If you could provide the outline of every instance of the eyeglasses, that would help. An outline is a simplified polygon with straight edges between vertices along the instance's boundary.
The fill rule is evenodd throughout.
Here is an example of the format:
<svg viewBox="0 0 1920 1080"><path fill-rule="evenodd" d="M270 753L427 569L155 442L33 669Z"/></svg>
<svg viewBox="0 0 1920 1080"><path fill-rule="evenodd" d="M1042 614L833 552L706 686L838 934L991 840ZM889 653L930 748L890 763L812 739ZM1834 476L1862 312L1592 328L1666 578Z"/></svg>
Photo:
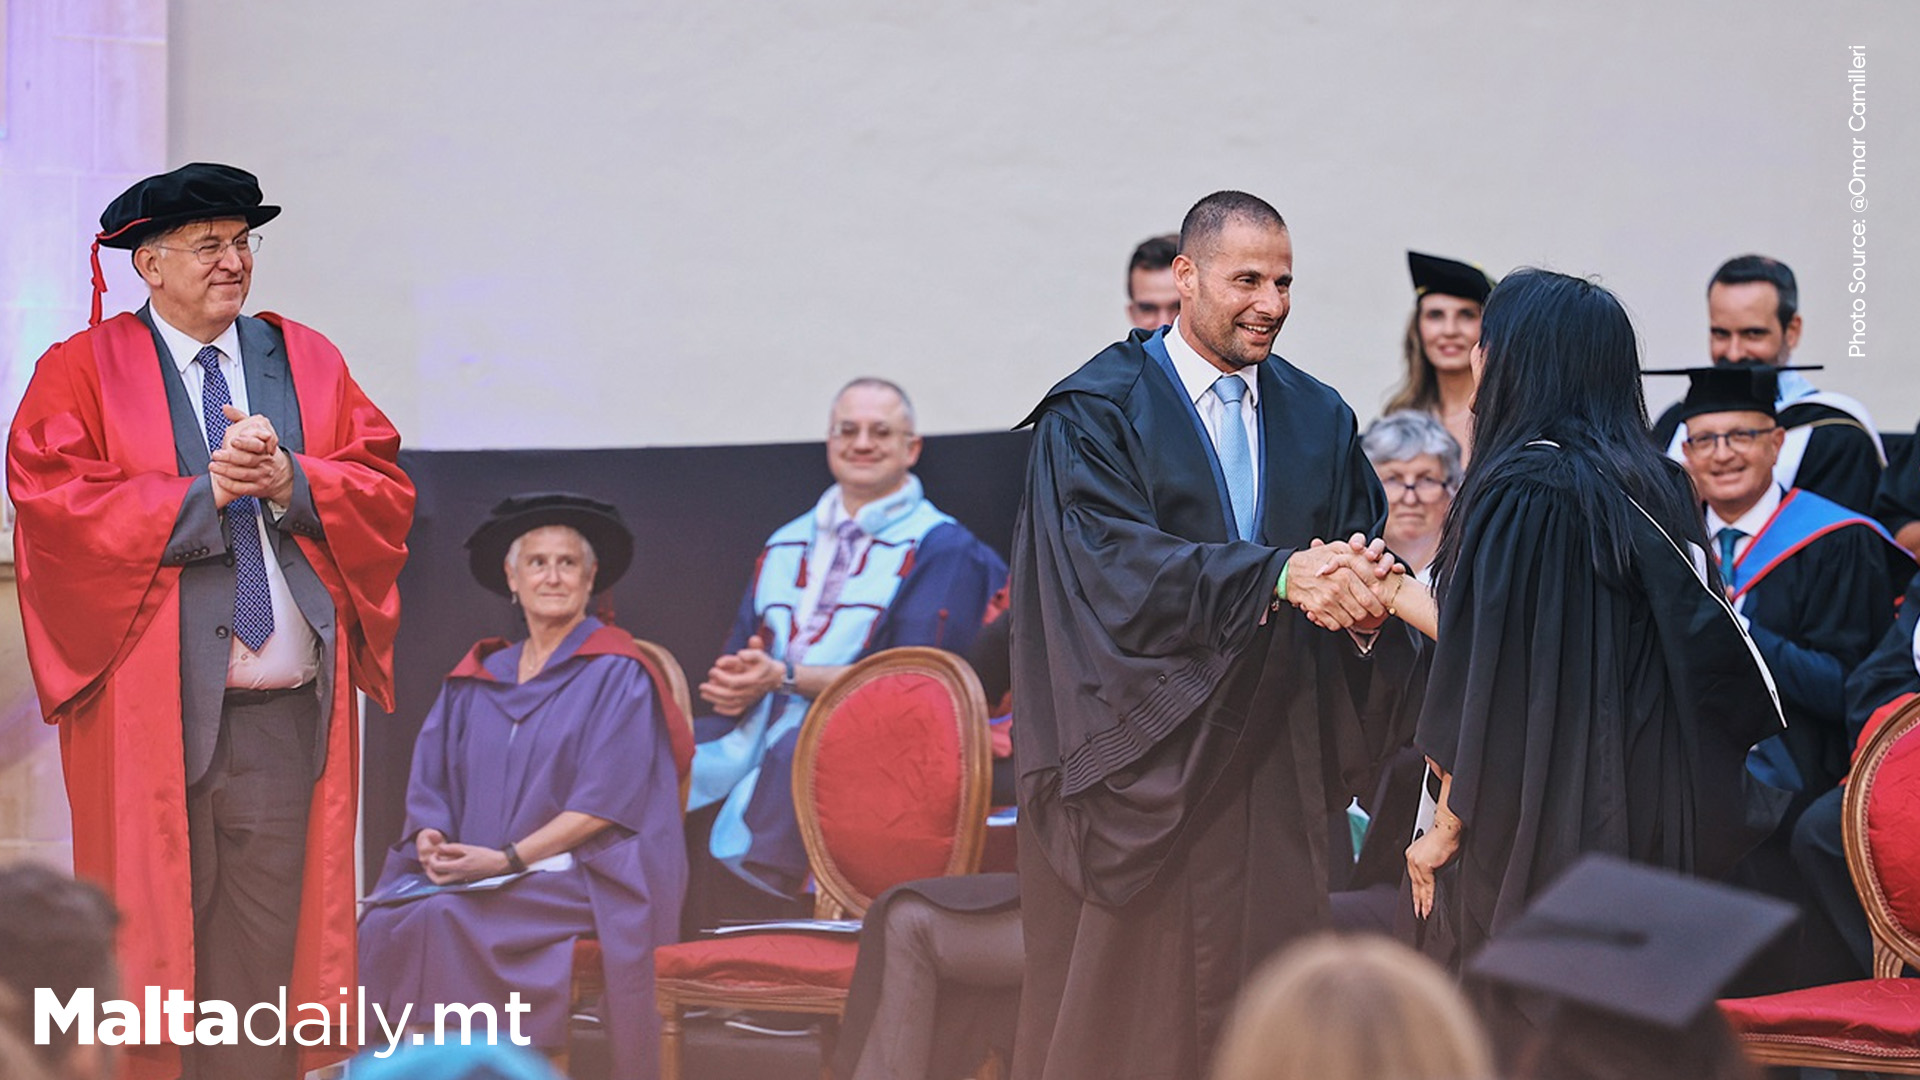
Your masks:
<svg viewBox="0 0 1920 1080"><path fill-rule="evenodd" d="M1683 441L1687 453L1698 455L1713 454L1722 440L1735 453L1744 453L1754 448L1760 438L1778 429L1777 425L1769 428L1747 429L1719 433L1702 434L1688 437Z"/></svg>
<svg viewBox="0 0 1920 1080"><path fill-rule="evenodd" d="M1445 481L1431 476L1421 476L1409 481L1395 477L1383 477L1382 482L1390 500L1402 500L1407 492L1412 492L1420 503L1435 501L1450 488Z"/></svg>
<svg viewBox="0 0 1920 1080"><path fill-rule="evenodd" d="M875 442L882 442L892 439L897 435L912 438L911 430L897 429L888 424L878 423L865 427L853 421L844 421L830 428L828 434L829 439L849 441L857 440L863 431Z"/></svg>
<svg viewBox="0 0 1920 1080"><path fill-rule="evenodd" d="M263 237L258 234L244 234L226 242L210 240L190 248L175 247L168 245L153 245L167 250L178 251L192 254L202 265L211 265L220 261L230 246L243 256L257 254L260 249Z"/></svg>

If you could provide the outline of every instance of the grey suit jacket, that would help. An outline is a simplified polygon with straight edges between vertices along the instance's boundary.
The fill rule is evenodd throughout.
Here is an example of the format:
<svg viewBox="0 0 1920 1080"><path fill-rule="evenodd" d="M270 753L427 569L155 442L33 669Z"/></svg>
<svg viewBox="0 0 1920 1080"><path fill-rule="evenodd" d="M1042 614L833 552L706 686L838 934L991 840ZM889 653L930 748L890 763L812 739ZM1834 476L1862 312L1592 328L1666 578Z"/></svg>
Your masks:
<svg viewBox="0 0 1920 1080"><path fill-rule="evenodd" d="M231 642L236 576L224 514L215 507L209 472L209 453L184 384L146 306L138 314L152 332L166 389L180 475L196 477L182 504L162 564L182 566L180 582L182 709L186 782L191 786L208 771L219 732ZM313 778L324 769L336 647L336 614L332 597L289 533L319 538L323 533L308 481L294 456L294 489L288 512L266 530L294 601L323 645L318 682L319 721L310 755ZM249 408L271 420L283 446L295 455L303 450L304 441L297 398L282 336L266 321L244 316L236 321Z"/></svg>

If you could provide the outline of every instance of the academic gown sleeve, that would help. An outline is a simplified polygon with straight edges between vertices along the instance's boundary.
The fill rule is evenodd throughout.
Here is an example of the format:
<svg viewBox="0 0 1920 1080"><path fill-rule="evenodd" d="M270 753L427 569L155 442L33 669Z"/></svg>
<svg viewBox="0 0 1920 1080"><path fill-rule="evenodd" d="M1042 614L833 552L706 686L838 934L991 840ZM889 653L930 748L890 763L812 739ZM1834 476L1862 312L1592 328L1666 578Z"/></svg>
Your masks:
<svg viewBox="0 0 1920 1080"><path fill-rule="evenodd" d="M1446 958L1456 948L1463 954L1516 916L1534 892L1585 850L1628 850L1627 792L1624 771L1619 642L1632 630L1621 598L1594 571L1589 524L1565 491L1511 479L1498 489L1487 489L1464 527L1460 559L1445 587L1436 645L1415 744L1452 776L1448 807L1465 822L1461 850L1441 872L1441 901L1426 931L1428 950Z"/></svg>
<svg viewBox="0 0 1920 1080"><path fill-rule="evenodd" d="M1908 586L1897 618L1865 660L1850 674L1845 683L1848 744L1857 748L1861 732L1870 715L1888 702L1905 693L1920 691L1920 670L1916 670L1914 643L1916 624L1920 622L1920 577L1916 577Z"/></svg>
<svg viewBox="0 0 1920 1080"><path fill-rule="evenodd" d="M1750 614L1750 633L1771 670L1784 703L1799 714L1838 727L1845 713L1844 678L1864 659L1891 616L1882 539L1864 526L1850 526L1824 536L1791 557L1802 587L1792 590L1791 611L1772 604ZM1767 624L1775 620L1792 629L1784 633ZM1755 586L1755 600L1768 583L1764 580Z"/></svg>
<svg viewBox="0 0 1920 1080"><path fill-rule="evenodd" d="M987 605L1006 578L1006 566L996 553L955 522L932 528L916 549L913 566L884 615L864 656L897 645L930 645L966 656L979 632Z"/></svg>
<svg viewBox="0 0 1920 1080"><path fill-rule="evenodd" d="M1211 786L1244 717L1237 713L1214 725L1195 718L1256 639L1286 552L1246 542L1193 542L1158 528L1148 497L1114 441L1051 411L1038 423L1030 459L1027 496L1017 523L1012 594L1014 694L1021 713L1013 731L1023 832L1030 832L1061 879L1080 896L1121 904L1153 878L1188 811Z"/></svg>
<svg viewBox="0 0 1920 1080"><path fill-rule="evenodd" d="M1870 509L1882 471L1882 464L1872 438L1851 422L1817 425L1811 434L1801 466L1794 480L1793 486L1819 494L1847 508L1862 512Z"/></svg>

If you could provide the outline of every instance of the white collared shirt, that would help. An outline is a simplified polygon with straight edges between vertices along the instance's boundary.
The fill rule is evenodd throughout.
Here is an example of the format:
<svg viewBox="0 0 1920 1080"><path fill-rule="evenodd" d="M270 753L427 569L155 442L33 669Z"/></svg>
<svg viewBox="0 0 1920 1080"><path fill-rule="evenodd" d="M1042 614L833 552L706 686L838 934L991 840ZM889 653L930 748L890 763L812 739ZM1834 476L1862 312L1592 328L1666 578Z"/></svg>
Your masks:
<svg viewBox="0 0 1920 1080"><path fill-rule="evenodd" d="M1732 526L1746 535L1737 540L1734 547L1735 560L1739 560L1776 513L1784 497L1784 490L1777 484L1772 484L1754 505L1732 522L1725 521L1709 505L1706 510L1706 526L1713 551L1717 554L1719 550L1719 535L1725 529ZM1743 613L1745 598L1744 594L1735 605L1736 611ZM1723 579L1728 575L1723 567Z"/></svg>
<svg viewBox="0 0 1920 1080"><path fill-rule="evenodd" d="M1218 453L1220 428L1227 406L1210 388L1224 373L1197 353L1180 334L1180 322L1177 318L1163 336L1163 342L1183 390L1194 405L1210 439ZM1247 390L1240 402L1240 420L1246 432L1253 469L1253 482L1256 495L1261 489L1261 459L1257 409L1258 389L1258 365L1249 365L1231 373L1246 382Z"/></svg>
<svg viewBox="0 0 1920 1080"><path fill-rule="evenodd" d="M283 689L301 686L318 676L320 651L318 638L296 605L267 533L266 515L255 516L264 559L275 629L257 654L247 648L236 633L232 637L227 682L229 688ZM220 351L219 367L228 384L233 405L243 412L250 412L236 323L230 325L211 342L202 343L171 325L156 312L150 312L184 385L204 444L207 435L203 403L205 375L196 357L207 343ZM277 519L286 510L261 501Z"/></svg>

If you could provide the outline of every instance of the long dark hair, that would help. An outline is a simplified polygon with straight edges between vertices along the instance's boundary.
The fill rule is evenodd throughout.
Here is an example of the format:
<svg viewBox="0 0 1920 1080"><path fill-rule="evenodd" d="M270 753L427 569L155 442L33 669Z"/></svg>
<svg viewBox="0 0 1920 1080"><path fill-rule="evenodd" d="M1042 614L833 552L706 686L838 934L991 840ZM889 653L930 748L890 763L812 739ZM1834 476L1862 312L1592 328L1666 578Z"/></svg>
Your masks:
<svg viewBox="0 0 1920 1080"><path fill-rule="evenodd" d="M1625 578L1631 554L1630 529L1637 511L1618 496L1624 491L1676 537L1704 544L1704 525L1679 466L1659 455L1649 436L1635 331L1628 316L1613 293L1593 282L1534 267L1511 272L1493 291L1484 309L1480 345L1486 354L1473 413L1473 457L1463 485L1453 505L1438 558L1442 580L1449 576L1459 552L1460 528L1488 487L1512 471L1529 442L1550 440L1591 467L1567 471L1572 494L1593 532L1595 570L1616 581Z"/></svg>

